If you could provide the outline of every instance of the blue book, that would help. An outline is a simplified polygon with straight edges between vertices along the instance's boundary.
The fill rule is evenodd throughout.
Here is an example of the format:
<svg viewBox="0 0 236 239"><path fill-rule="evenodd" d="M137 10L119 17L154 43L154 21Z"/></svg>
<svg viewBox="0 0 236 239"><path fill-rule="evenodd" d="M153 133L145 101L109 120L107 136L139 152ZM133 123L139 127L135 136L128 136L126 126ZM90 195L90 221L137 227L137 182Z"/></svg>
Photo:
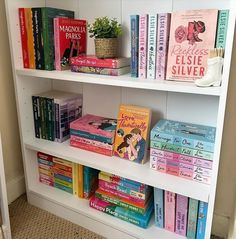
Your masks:
<svg viewBox="0 0 236 239"><path fill-rule="evenodd" d="M207 216L208 204L205 202L200 201L199 204L198 214L197 231L196 239L205 239L205 234L206 224Z"/></svg>
<svg viewBox="0 0 236 239"><path fill-rule="evenodd" d="M73 189L57 183L54 183L54 187L55 187L62 190L71 194L73 194Z"/></svg>
<svg viewBox="0 0 236 239"><path fill-rule="evenodd" d="M189 201L188 215L187 232L187 238L190 239L195 239L196 237L197 222L198 210L198 200L190 198Z"/></svg>
<svg viewBox="0 0 236 239"><path fill-rule="evenodd" d="M54 177L62 180L68 182L72 183L72 178L65 176L60 174L54 173Z"/></svg>
<svg viewBox="0 0 236 239"><path fill-rule="evenodd" d="M139 15L132 15L130 16L131 32L131 77L138 77L138 67L139 49Z"/></svg>
<svg viewBox="0 0 236 239"><path fill-rule="evenodd" d="M223 48L224 50L226 43L227 31L228 27L229 11L230 10L219 10L218 19L217 29L216 40L216 48Z"/></svg>
<svg viewBox="0 0 236 239"><path fill-rule="evenodd" d="M162 189L154 188L154 202L155 218L155 223L157 227L164 228L164 191Z"/></svg>
<svg viewBox="0 0 236 239"><path fill-rule="evenodd" d="M38 163L45 164L43 165L53 166L53 162L45 160L38 158Z"/></svg>
<svg viewBox="0 0 236 239"><path fill-rule="evenodd" d="M89 198L93 195L95 191L98 187L98 176L99 170L95 169L85 166L84 165L83 176L83 182L84 194L84 198Z"/></svg>

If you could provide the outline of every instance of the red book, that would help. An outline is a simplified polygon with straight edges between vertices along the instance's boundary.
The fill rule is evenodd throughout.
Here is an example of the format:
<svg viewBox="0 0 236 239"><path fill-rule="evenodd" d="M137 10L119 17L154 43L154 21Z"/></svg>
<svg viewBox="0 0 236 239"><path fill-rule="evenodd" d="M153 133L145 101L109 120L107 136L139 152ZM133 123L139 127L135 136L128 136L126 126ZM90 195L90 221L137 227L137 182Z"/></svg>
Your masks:
<svg viewBox="0 0 236 239"><path fill-rule="evenodd" d="M93 55L84 55L86 56L82 56L72 57L70 60L70 64L72 65L83 66L87 66L92 67L92 66L96 67L111 68L119 68L127 66L131 65L130 64L130 58L126 57L113 58L101 59L100 59Z"/></svg>
<svg viewBox="0 0 236 239"><path fill-rule="evenodd" d="M19 8L19 18L20 26L21 40L22 48L23 64L24 68L29 68L29 61L28 44L28 39L27 35L26 20L25 9L23 8Z"/></svg>
<svg viewBox="0 0 236 239"><path fill-rule="evenodd" d="M86 47L87 31L86 20L75 19L63 18L54 18L54 33L55 55L55 66L56 70L62 70L69 69L69 60L72 56L73 57L86 54Z"/></svg>

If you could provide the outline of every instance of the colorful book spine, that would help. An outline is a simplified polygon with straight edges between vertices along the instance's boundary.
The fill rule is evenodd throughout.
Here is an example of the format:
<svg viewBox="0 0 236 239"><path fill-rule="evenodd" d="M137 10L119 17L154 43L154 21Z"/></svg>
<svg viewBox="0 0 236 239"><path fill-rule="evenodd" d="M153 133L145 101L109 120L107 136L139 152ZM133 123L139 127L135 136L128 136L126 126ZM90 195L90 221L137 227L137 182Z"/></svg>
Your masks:
<svg viewBox="0 0 236 239"><path fill-rule="evenodd" d="M48 161L38 158L38 163L50 166L53 166L53 162Z"/></svg>
<svg viewBox="0 0 236 239"><path fill-rule="evenodd" d="M73 192L73 187L72 183L67 182L58 178L54 178L55 183L59 184L72 189Z"/></svg>
<svg viewBox="0 0 236 239"><path fill-rule="evenodd" d="M206 222L207 218L208 204L205 202L200 201L199 204L198 215L197 228L197 232L196 239L204 239L205 237Z"/></svg>
<svg viewBox="0 0 236 239"><path fill-rule="evenodd" d="M74 163L66 160L55 157L53 157L52 160L54 163L58 164L72 168L73 168Z"/></svg>
<svg viewBox="0 0 236 239"><path fill-rule="evenodd" d="M165 228L166 230L174 232L175 230L175 210L176 206L175 195L176 197L175 193L169 192L170 191L165 191L165 202L164 200L165 206L165 214L164 212L165 218L165 223L164 221Z"/></svg>
<svg viewBox="0 0 236 239"><path fill-rule="evenodd" d="M73 191L73 195L78 196L79 192L78 193L79 187L78 189L79 179L79 173L78 169L79 165L75 163L73 163L72 176L72 183Z"/></svg>
<svg viewBox="0 0 236 239"><path fill-rule="evenodd" d="M36 138L40 138L40 127L41 129L40 124L41 120L40 119L40 107L39 96L32 96L33 113L34 118L34 122L35 136Z"/></svg>
<svg viewBox="0 0 236 239"><path fill-rule="evenodd" d="M53 171L53 167L50 165L48 165L42 164L38 162L38 167L49 171Z"/></svg>
<svg viewBox="0 0 236 239"><path fill-rule="evenodd" d="M155 15L150 14L148 22L149 22L148 29L148 45L147 64L147 78L154 79L155 79L156 71L156 50L157 32L157 17L156 13Z"/></svg>
<svg viewBox="0 0 236 239"><path fill-rule="evenodd" d="M43 97L39 97L40 113L40 119L41 133L41 137L42 139L46 139L46 120L45 109L44 111L45 107L45 102Z"/></svg>
<svg viewBox="0 0 236 239"><path fill-rule="evenodd" d="M162 14L158 14L157 34L157 42L156 61L156 79L159 80L165 80L166 78L166 74L167 56L169 40L170 22L171 14L167 13L160 13Z"/></svg>
<svg viewBox="0 0 236 239"><path fill-rule="evenodd" d="M44 174L40 174L40 178L41 178L48 181L53 182L54 182L54 180L53 176L49 176Z"/></svg>
<svg viewBox="0 0 236 239"><path fill-rule="evenodd" d="M80 164L78 166L78 197L83 198L84 196L84 184L83 186L84 182L84 174L83 176L84 172L84 166Z"/></svg>
<svg viewBox="0 0 236 239"><path fill-rule="evenodd" d="M27 26L27 18L26 13L24 8L19 8L19 14L20 30L21 36L22 52L23 64L24 68L29 68L29 60L28 45Z"/></svg>
<svg viewBox="0 0 236 239"><path fill-rule="evenodd" d="M225 49L227 33L228 26L229 10L219 10L218 17L217 31L216 38L216 48L223 48Z"/></svg>
<svg viewBox="0 0 236 239"><path fill-rule="evenodd" d="M139 45L138 47L139 39L139 15L131 15L130 17L131 31L130 29L131 35L131 69L130 67L131 73L131 77L138 77L138 69L139 51Z"/></svg>
<svg viewBox="0 0 236 239"><path fill-rule="evenodd" d="M177 194L176 199L176 216L175 229L175 233L180 234L178 235L186 236L187 225L187 221L188 203L188 197Z"/></svg>
<svg viewBox="0 0 236 239"><path fill-rule="evenodd" d="M196 237L197 222L198 210L198 200L197 200L190 198L189 199L188 215L187 232L187 238L190 239L195 239Z"/></svg>
<svg viewBox="0 0 236 239"><path fill-rule="evenodd" d="M61 169L55 167L55 166L54 164L53 170L54 174L58 174L68 177L72 178L72 173Z"/></svg>
<svg viewBox="0 0 236 239"><path fill-rule="evenodd" d="M42 152L37 152L37 157L43 160L49 161L52 162L53 160L53 156L46 154Z"/></svg>
<svg viewBox="0 0 236 239"><path fill-rule="evenodd" d="M148 19L148 15L146 14L139 16L139 59L138 63L139 65L138 74L139 78L146 78L147 76L147 37Z"/></svg>
<svg viewBox="0 0 236 239"><path fill-rule="evenodd" d="M155 223L157 227L164 228L164 191L162 189L154 188L154 202L155 218Z"/></svg>
<svg viewBox="0 0 236 239"><path fill-rule="evenodd" d="M40 176L39 181L44 184L50 186L54 186L54 182L50 181L45 179Z"/></svg>
<svg viewBox="0 0 236 239"><path fill-rule="evenodd" d="M53 172L51 171L46 170L41 168L38 168L39 173L42 174L46 175L50 177L52 177L53 176Z"/></svg>
<svg viewBox="0 0 236 239"><path fill-rule="evenodd" d="M71 183L73 182L72 178L70 177L65 176L60 174L54 173L54 177L61 180Z"/></svg>
<svg viewBox="0 0 236 239"><path fill-rule="evenodd" d="M62 170L63 170L67 172L72 173L72 167L63 165L58 163L53 163L53 165L54 169L59 170L57 169Z"/></svg>
<svg viewBox="0 0 236 239"><path fill-rule="evenodd" d="M65 186L60 183L55 182L54 185L54 187L69 193L72 194L73 194L73 189L70 187Z"/></svg>

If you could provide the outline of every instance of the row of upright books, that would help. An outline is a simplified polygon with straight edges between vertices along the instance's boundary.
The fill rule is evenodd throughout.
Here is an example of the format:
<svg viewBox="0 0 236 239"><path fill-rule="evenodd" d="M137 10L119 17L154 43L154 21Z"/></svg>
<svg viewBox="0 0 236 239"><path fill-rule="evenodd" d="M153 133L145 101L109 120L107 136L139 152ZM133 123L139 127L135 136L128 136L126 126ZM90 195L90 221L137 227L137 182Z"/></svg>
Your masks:
<svg viewBox="0 0 236 239"><path fill-rule="evenodd" d="M169 13L134 15L131 16L131 76L136 77L163 80L173 80L192 81L205 75L207 68L207 61L209 50L215 48L225 48L229 10L203 9L201 10L191 10L175 12L171 14Z"/></svg>

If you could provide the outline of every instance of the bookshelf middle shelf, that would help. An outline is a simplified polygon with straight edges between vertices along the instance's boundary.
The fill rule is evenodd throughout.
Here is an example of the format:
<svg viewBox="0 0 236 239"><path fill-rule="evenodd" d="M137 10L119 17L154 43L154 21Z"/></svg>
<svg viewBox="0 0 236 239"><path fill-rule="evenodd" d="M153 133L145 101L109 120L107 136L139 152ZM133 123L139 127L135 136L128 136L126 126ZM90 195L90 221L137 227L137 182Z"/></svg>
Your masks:
<svg viewBox="0 0 236 239"><path fill-rule="evenodd" d="M208 198L210 193L210 185L208 185L196 182L178 177L158 172L153 170L149 168L149 162L143 165L132 162L116 157L110 157L72 147L69 144L69 140L62 143L58 143L40 139L32 138L24 141L25 148L31 150L35 151L39 151L77 163L101 170L110 173L114 174L152 186L180 194L189 197L197 199L203 201L208 202Z"/></svg>

